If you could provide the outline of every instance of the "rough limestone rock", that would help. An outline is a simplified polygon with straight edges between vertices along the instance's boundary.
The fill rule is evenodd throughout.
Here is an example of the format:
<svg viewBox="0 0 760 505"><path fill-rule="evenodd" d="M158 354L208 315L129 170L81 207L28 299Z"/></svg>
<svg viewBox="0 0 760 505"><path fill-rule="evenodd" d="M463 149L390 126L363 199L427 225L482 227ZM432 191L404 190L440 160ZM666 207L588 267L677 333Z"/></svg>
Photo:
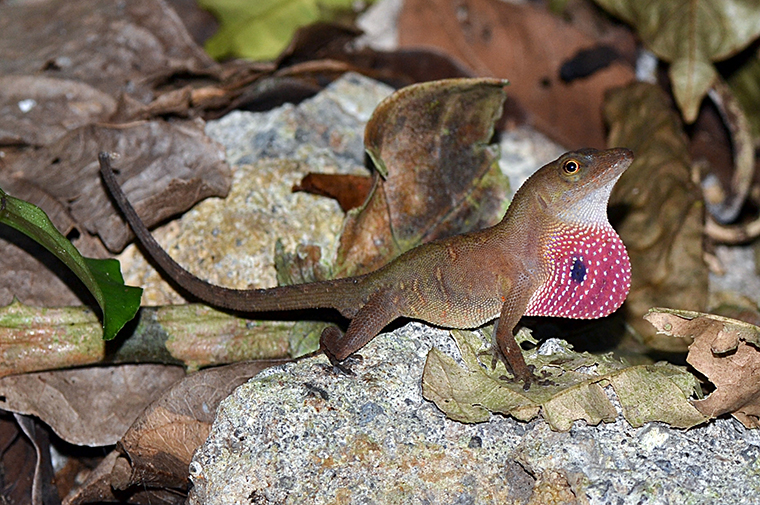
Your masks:
<svg viewBox="0 0 760 505"><path fill-rule="evenodd" d="M460 503L464 504L555 503L632 504L651 503L760 503L757 492L760 457L760 434L731 419L721 419L684 432L656 422L635 430L623 419L593 427L577 421L569 432L554 432L540 419L527 423L496 415L487 423L469 425L446 419L435 406L421 397L421 379L425 358L432 345L456 357L455 343L447 331L412 322L394 332L378 336L360 352L364 359L353 366L354 376L337 375L323 355L268 370L240 387L222 403L208 440L196 454L189 469L193 487L189 500L191 504L240 504L327 503L368 504Z"/></svg>

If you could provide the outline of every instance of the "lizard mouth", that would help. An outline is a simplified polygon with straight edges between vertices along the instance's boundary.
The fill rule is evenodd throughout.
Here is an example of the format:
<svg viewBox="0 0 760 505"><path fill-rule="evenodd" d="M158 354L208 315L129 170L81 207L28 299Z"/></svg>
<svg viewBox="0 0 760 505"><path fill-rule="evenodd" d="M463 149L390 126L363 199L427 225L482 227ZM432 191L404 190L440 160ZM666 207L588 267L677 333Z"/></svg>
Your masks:
<svg viewBox="0 0 760 505"><path fill-rule="evenodd" d="M578 188L580 189L590 185L601 187L611 184L610 189L620 177L630 166L634 160L633 152L629 149L625 148L614 148L603 151L597 151L593 153L599 160L600 169Z"/></svg>

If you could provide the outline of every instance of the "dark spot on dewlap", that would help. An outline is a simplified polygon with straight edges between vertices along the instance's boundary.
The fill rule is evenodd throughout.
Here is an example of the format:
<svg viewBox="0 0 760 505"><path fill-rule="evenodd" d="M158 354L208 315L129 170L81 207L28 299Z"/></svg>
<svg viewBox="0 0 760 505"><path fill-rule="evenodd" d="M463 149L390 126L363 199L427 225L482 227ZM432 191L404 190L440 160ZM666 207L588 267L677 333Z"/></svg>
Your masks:
<svg viewBox="0 0 760 505"><path fill-rule="evenodd" d="M572 281L576 283L580 283L584 281L586 274L587 270L585 265L581 259L575 258L574 262L571 269L571 277Z"/></svg>

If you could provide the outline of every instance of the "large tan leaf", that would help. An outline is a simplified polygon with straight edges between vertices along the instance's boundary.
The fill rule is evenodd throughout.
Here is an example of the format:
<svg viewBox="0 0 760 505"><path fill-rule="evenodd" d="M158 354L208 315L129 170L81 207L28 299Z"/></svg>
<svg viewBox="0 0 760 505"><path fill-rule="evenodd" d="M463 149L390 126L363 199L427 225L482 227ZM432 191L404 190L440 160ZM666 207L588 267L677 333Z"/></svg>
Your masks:
<svg viewBox="0 0 760 505"><path fill-rule="evenodd" d="M675 97L686 121L690 123L695 120L701 102L717 75L713 62L722 60L739 52L760 35L760 3L754 0L595 0L600 6L634 26L646 46L662 59L671 63L670 74Z"/></svg>
<svg viewBox="0 0 760 505"><path fill-rule="evenodd" d="M603 113L610 126L609 146L627 146L634 151L636 159L616 185L610 199L611 218L628 250L631 261L632 285L625 306L627 320L643 337L648 346L666 351L684 351L688 342L657 336L652 328L642 318L652 306L674 306L692 310L704 310L707 300L708 271L702 257L704 210L699 188L691 180L686 138L668 97L659 87L650 84L638 83L618 90L608 95ZM623 218L615 219L618 209Z"/></svg>
<svg viewBox="0 0 760 505"><path fill-rule="evenodd" d="M374 162L378 175L372 193L363 207L348 214L342 235L335 270L335 276L357 275L379 268L401 253L424 242L493 225L502 217L506 206L507 181L498 167L498 148L490 142L506 96L504 89L506 81L495 79L450 79L409 86L388 97L374 111L365 129L365 149Z"/></svg>
<svg viewBox="0 0 760 505"><path fill-rule="evenodd" d="M508 2L496 0L406 0L399 21L399 42L401 47L436 47L467 65L478 75L502 77L510 80L510 102L514 106L513 97L528 113L530 123L566 147L604 147L604 126L599 113L605 90L631 82L634 78L633 69L618 58L608 66L586 77L565 82L560 76L562 66L582 51L607 42L592 36L533 2Z"/></svg>

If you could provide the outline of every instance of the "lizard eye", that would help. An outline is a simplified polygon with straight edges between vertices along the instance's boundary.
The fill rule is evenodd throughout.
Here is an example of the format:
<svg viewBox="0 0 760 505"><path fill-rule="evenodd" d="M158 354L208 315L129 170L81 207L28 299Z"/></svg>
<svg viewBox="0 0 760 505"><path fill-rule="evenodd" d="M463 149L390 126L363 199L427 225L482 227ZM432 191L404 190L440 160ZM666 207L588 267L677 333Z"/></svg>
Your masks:
<svg viewBox="0 0 760 505"><path fill-rule="evenodd" d="M573 160L569 160L564 163L562 168L563 168L564 173L568 175L572 175L576 173L580 168L580 166L577 161Z"/></svg>

